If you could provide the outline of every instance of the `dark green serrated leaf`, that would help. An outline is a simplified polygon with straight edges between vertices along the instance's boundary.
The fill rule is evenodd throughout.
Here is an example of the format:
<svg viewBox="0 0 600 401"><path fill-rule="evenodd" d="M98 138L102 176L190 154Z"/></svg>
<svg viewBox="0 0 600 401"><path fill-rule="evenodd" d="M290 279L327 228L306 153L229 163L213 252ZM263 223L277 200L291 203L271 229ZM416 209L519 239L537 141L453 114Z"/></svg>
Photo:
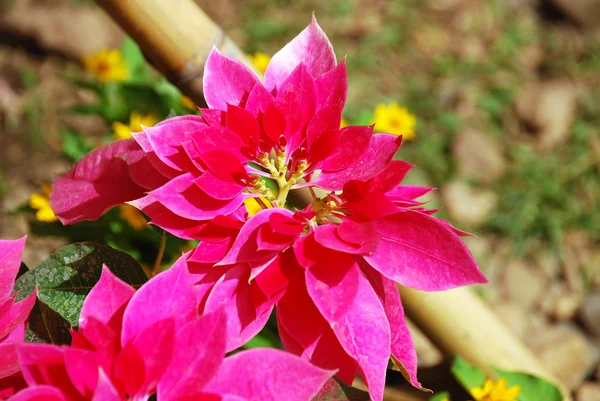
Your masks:
<svg viewBox="0 0 600 401"><path fill-rule="evenodd" d="M508 387L519 386L521 390L521 394L518 398L519 401L537 401L541 400L548 401L562 401L563 398L560 392L554 385L543 379L526 373L518 372L508 372L497 369L495 369L499 377L504 378L507 380Z"/></svg>
<svg viewBox="0 0 600 401"><path fill-rule="evenodd" d="M100 278L103 264L106 264L117 277L130 284L136 286L143 284L147 280L143 270L137 261L127 254L107 246L94 243L75 243L61 249L39 264L32 270L26 273L15 282L15 291L19 291L19 299L31 293L37 285L38 291L38 299L69 322L71 326L77 327L79 316L85 297Z"/></svg>
<svg viewBox="0 0 600 401"><path fill-rule="evenodd" d="M346 385L334 378L330 378L325 384L317 396L311 401L369 401L370 399L368 393Z"/></svg>
<svg viewBox="0 0 600 401"><path fill-rule="evenodd" d="M473 365L470 364L459 356L456 356L452 364L451 369L452 373L463 387L468 391L475 387L481 387L485 380L485 373Z"/></svg>
<svg viewBox="0 0 600 401"><path fill-rule="evenodd" d="M70 323L59 314L38 300L31 312L29 317L25 335L25 341L32 343L49 343L58 345L71 343L71 336L69 332Z"/></svg>

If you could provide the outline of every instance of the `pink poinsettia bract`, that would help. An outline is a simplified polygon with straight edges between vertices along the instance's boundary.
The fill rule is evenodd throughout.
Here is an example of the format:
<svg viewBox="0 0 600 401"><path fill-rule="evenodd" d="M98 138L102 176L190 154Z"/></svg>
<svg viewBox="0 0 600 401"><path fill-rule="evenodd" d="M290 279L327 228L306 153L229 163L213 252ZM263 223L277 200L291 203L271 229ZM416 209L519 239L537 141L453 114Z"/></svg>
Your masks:
<svg viewBox="0 0 600 401"><path fill-rule="evenodd" d="M201 110L203 115L172 118L133 136L133 140L117 142L94 151L55 183L51 200L54 211L64 223L96 218L105 210L126 200L149 216L152 223L177 236L201 241L197 248L182 258L194 276L201 313L210 313L224 306L228 315L227 350L231 350L245 343L263 327L275 307L279 332L286 349L325 369L337 369L337 375L349 384L358 372L365 380L374 401L382 400L386 369L391 354L399 361L412 384L418 386L415 350L405 322L396 283L419 290L437 291L486 281L460 237L466 234L439 218L418 199L432 189L400 184L412 165L393 158L401 144L401 136L373 133L373 127L353 126L339 128L348 86L345 61L338 63L328 38L313 18L310 25L273 57L262 82L245 66L213 49L206 63L204 77L205 98L209 107Z"/></svg>
<svg viewBox="0 0 600 401"><path fill-rule="evenodd" d="M24 341L26 321L35 302L36 296L35 291L17 303L16 299L18 294L13 294L13 286L21 264L21 259L26 237L16 240L0 240L0 399L6 399L25 385L20 373L20 367L17 354L17 347Z"/></svg>
<svg viewBox="0 0 600 401"><path fill-rule="evenodd" d="M296 356L275 349L253 349L225 358L226 336L226 316L221 309L198 318L194 279L182 262L167 271L160 274L136 291L113 275L108 268L104 267L100 280L85 300L78 330L72 332L72 346L60 346L45 344L22 344L18 351L24 377L28 387L12 399L20 401L47 400L58 401L103 401L146 400L155 393L160 401L232 401L275 400L308 401L313 398L332 373L318 368Z"/></svg>

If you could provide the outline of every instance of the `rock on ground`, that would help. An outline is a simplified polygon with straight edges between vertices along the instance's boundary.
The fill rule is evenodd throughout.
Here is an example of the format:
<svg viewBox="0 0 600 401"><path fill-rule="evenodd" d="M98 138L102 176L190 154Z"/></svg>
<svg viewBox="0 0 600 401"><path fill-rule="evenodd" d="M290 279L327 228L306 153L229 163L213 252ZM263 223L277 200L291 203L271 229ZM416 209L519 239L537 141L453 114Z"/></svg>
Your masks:
<svg viewBox="0 0 600 401"><path fill-rule="evenodd" d="M469 129L458 135L453 145L453 154L458 164L457 168L459 175L469 178L474 178L484 183L490 183L496 181L504 172L506 163L503 153L503 147L498 141L488 134L477 130Z"/></svg>
<svg viewBox="0 0 600 401"><path fill-rule="evenodd" d="M527 309L531 309L542 294L546 286L546 282L544 274L537 268L528 266L523 260L513 260L508 262L504 275L504 287L507 298Z"/></svg>
<svg viewBox="0 0 600 401"><path fill-rule="evenodd" d="M600 401L600 383L596 382L586 382L577 390L576 395L576 401Z"/></svg>
<svg viewBox="0 0 600 401"><path fill-rule="evenodd" d="M525 88L518 99L516 105L517 114L525 126L525 130L534 136L534 146L541 151L549 151L567 142L570 136L570 127L575 117L577 89L576 85L569 81L559 79L533 84Z"/></svg>
<svg viewBox="0 0 600 401"><path fill-rule="evenodd" d="M472 187L462 180L454 180L443 187L441 193L448 211L454 221L470 226L475 226L484 222L494 210L498 201L498 195L494 191Z"/></svg>
<svg viewBox="0 0 600 401"><path fill-rule="evenodd" d="M529 339L530 347L546 367L571 390L578 388L584 380L595 368L599 357L597 348L593 347L582 332L574 326L570 324L561 324L552 327L534 338Z"/></svg>
<svg viewBox="0 0 600 401"><path fill-rule="evenodd" d="M600 290L591 294L583 303L580 310L579 315L586 329L600 341Z"/></svg>

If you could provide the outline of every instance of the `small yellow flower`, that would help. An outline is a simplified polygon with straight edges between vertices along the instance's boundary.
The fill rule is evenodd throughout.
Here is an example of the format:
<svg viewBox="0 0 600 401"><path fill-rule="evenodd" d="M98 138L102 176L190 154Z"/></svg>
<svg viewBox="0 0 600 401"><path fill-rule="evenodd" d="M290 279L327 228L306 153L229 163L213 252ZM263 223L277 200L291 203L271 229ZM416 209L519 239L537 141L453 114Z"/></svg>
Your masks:
<svg viewBox="0 0 600 401"><path fill-rule="evenodd" d="M29 202L30 207L37 210L36 215L36 219L41 222L49 223L57 221L57 218L52 209L50 205L49 196L51 192L51 186L47 184L43 184L41 188L41 193L35 193L31 195Z"/></svg>
<svg viewBox="0 0 600 401"><path fill-rule="evenodd" d="M269 63L271 59L271 58L268 54L261 52L257 52L253 54L255 55L248 55L248 57L254 66L263 74L264 74Z"/></svg>
<svg viewBox="0 0 600 401"><path fill-rule="evenodd" d="M126 204L119 207L120 211L120 217L128 223L128 225L135 229L136 231L140 231L145 228L148 224L142 213L138 211L135 207Z"/></svg>
<svg viewBox="0 0 600 401"><path fill-rule="evenodd" d="M495 382L491 380L486 380L482 388L478 387L472 388L470 392L475 399L474 401L517 401L516 399L521 393L520 386L514 386L510 388L507 388L507 381L504 377Z"/></svg>
<svg viewBox="0 0 600 401"><path fill-rule="evenodd" d="M263 197L259 199L261 202L257 201L256 198L248 198L244 200L245 205L249 215L249 217L251 217L263 209L263 204L268 208L273 208L272 204L265 198Z"/></svg>
<svg viewBox="0 0 600 401"><path fill-rule="evenodd" d="M450 399L446 397L445 397L440 401L450 401Z"/></svg>
<svg viewBox="0 0 600 401"><path fill-rule="evenodd" d="M96 53L83 58L83 64L86 70L96 77L99 81L104 83L109 82L120 82L124 80L128 77L128 73L127 64L120 51L116 49L111 50L103 49Z"/></svg>
<svg viewBox="0 0 600 401"><path fill-rule="evenodd" d="M188 109L193 111L197 111L198 110L196 105L192 99L186 96L181 95L180 101L181 105Z"/></svg>
<svg viewBox="0 0 600 401"><path fill-rule="evenodd" d="M343 128L349 126L348 120L347 122L343 117L340 124L340 128Z"/></svg>
<svg viewBox="0 0 600 401"><path fill-rule="evenodd" d="M378 104L375 109L374 116L375 130L379 132L384 132L396 135L402 135L404 140L413 140L416 134L415 130L416 122L416 117L407 110L407 108L398 106L394 101L387 104Z"/></svg>
<svg viewBox="0 0 600 401"><path fill-rule="evenodd" d="M120 122L116 122L112 124L115 139L127 139L131 137L131 132L142 132L142 126L150 127L156 124L157 120L154 114L143 115L134 111L130 114L130 120L129 125Z"/></svg>

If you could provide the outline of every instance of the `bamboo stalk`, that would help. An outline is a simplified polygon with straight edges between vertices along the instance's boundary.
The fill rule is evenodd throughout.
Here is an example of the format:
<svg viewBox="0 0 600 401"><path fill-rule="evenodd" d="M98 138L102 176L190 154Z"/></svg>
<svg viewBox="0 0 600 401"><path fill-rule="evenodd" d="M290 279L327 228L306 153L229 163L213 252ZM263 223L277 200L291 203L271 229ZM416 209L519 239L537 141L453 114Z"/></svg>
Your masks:
<svg viewBox="0 0 600 401"><path fill-rule="evenodd" d="M459 355L485 371L491 377L495 377L494 367L504 370L526 372L543 378L554 384L560 389L564 401L571 401L570 393L545 367L519 339L504 325L487 305L468 288L462 288L441 292L423 292L403 287L400 287L402 302L410 319L441 351L450 356Z"/></svg>
<svg viewBox="0 0 600 401"><path fill-rule="evenodd" d="M199 105L205 104L202 92L202 78L204 62L213 46L229 56L238 59L256 72L255 68L240 49L224 34L223 30L202 11L193 0L95 0L136 41L153 65L184 93Z"/></svg>
<svg viewBox="0 0 600 401"><path fill-rule="evenodd" d="M139 45L153 64L172 82L198 104L204 104L202 89L203 65L213 45L218 47L222 52L243 62L256 72L246 56L202 10L191 0L97 0L98 4L104 8ZM502 324L491 310L467 288L437 293L425 293L401 287L401 293L408 316L442 351L449 355L460 355L494 376L490 367L527 372L541 376L556 384L561 390L565 401L572 401L569 393L545 368L529 350Z"/></svg>

